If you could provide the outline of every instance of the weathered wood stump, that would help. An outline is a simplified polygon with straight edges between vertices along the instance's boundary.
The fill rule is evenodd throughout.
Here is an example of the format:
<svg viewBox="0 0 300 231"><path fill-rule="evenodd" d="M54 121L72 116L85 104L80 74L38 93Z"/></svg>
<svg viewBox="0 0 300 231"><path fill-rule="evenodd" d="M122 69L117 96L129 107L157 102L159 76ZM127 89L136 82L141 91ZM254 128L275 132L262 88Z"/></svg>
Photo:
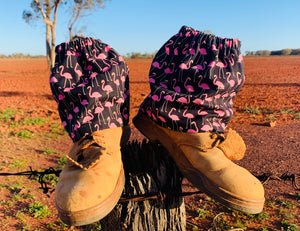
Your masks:
<svg viewBox="0 0 300 231"><path fill-rule="evenodd" d="M125 186L122 197L117 205L109 215L100 221L102 230L108 231L117 230L152 231L157 230L161 231L166 230L186 230L186 225L185 206L183 197L179 196L181 192L182 175L180 173L174 162L161 145L155 145L145 140L141 143L134 141L128 144L122 151L122 156L126 178Z"/></svg>

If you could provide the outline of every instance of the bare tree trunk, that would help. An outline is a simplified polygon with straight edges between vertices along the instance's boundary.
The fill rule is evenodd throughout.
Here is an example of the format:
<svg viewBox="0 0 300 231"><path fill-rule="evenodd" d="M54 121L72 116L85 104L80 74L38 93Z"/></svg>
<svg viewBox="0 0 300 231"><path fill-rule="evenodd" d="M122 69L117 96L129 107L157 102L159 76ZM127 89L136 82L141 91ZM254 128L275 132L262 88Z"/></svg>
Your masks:
<svg viewBox="0 0 300 231"><path fill-rule="evenodd" d="M55 39L56 35L55 30L55 25L51 27L52 35L51 48L51 52L50 56L51 60L50 66L50 70L52 70L53 66L54 68L55 62Z"/></svg>
<svg viewBox="0 0 300 231"><path fill-rule="evenodd" d="M70 27L68 28L69 32L70 41L74 40L73 39L72 31L72 27Z"/></svg>
<svg viewBox="0 0 300 231"><path fill-rule="evenodd" d="M50 46L51 42L50 44L51 34L51 26L48 24L46 24L46 54L47 58L48 68L51 70L51 45Z"/></svg>

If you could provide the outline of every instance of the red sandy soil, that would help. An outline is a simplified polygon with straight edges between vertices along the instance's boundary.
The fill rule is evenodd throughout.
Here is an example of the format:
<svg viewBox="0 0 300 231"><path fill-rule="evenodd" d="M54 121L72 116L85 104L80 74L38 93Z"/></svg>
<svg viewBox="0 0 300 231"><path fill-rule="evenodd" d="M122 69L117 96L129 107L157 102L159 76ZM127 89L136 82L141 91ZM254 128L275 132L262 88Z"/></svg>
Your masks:
<svg viewBox="0 0 300 231"><path fill-rule="evenodd" d="M236 162L254 174L271 173L279 175L285 172L300 174L300 119L296 119L300 116L300 57L290 57L245 57L246 82L234 101L234 117L228 126L236 130L244 139L247 149L244 159ZM31 117L46 117L60 123L55 102L52 97L48 81L50 72L48 71L45 59L0 59L0 113L9 108L26 112L25 115ZM18 157L29 155L30 160L27 164L35 169L53 167L61 155L67 152L71 146L71 140L65 135L58 139L44 141L38 135L28 141L5 134L8 128L0 121L0 150L1 158L0 162L1 172L21 170L8 168L8 164L12 162L13 156ZM131 108L131 119L137 112L140 104L149 92L148 73L151 63L151 59L126 59L130 72ZM270 181L265 187L267 200L286 200L297 206L293 211L296 215L290 222L299 226L299 197L299 192L292 187L290 182ZM190 208L200 208L205 200L205 194L186 197L187 217L198 226L200 230L208 230L212 225L212 219L198 219ZM10 207L10 212L6 212L0 205L0 226L8 230L21 230L20 222L11 215L22 209L22 203ZM47 230L56 230L47 228L45 224L57 221L56 211L54 204L54 193L44 200L53 214L47 219L26 218L32 229ZM271 207L266 206L264 211L270 214L268 220L263 227L272 227L268 230L280 229L279 220L274 217L279 215L272 211ZM44 146L51 147L61 154L49 155L41 155ZM31 128L27 127L32 132L42 133L50 130L48 125ZM132 131L132 139L141 140L145 138L130 124ZM32 191L38 190L38 183L31 180L25 180ZM9 200L9 193L0 187L0 200ZM182 187L184 191L195 190L185 179ZM259 230L259 226L254 224L248 226L248 230ZM16 122L23 119L18 113L12 120ZM39 191L36 194L37 200L46 197ZM274 127L267 125L271 121L277 121ZM6 184L3 176L0 180L0 185ZM259 110L258 115L250 112L255 109ZM244 112L247 107L250 113Z"/></svg>

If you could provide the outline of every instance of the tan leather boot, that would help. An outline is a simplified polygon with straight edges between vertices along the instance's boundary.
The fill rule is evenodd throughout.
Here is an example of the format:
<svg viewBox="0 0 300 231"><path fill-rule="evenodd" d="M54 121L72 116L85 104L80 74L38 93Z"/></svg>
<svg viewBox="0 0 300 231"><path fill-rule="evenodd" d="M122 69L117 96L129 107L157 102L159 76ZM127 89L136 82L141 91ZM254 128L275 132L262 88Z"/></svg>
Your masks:
<svg viewBox="0 0 300 231"><path fill-rule="evenodd" d="M55 201L59 216L64 223L76 226L89 224L99 220L106 216L116 205L122 193L125 181L124 172L121 157L120 142L126 143L129 137L129 127L124 128L118 127L98 131L90 135L84 137L74 144L68 156L68 161L61 173L56 187L55 196Z"/></svg>
<svg viewBox="0 0 300 231"><path fill-rule="evenodd" d="M218 146L224 138L220 137L217 133L183 133L167 129L160 126L155 123L147 117L140 111L137 116L133 118L134 125L147 137L153 142L159 142L165 147L173 158L183 175L195 186L205 193L228 207L248 213L253 214L261 212L264 204L264 188L258 179L245 169L233 163L224 153ZM231 150L223 146L223 150Z"/></svg>

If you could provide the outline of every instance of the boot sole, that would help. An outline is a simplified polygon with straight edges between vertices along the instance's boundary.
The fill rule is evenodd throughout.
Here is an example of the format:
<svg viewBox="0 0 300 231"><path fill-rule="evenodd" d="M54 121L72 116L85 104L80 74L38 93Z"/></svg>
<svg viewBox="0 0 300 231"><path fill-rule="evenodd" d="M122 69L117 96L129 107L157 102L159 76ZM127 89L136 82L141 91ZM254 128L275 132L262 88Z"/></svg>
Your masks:
<svg viewBox="0 0 300 231"><path fill-rule="evenodd" d="M219 186L215 184L210 180L201 172L192 166L188 159L185 156L185 155L173 140L157 125L151 120L145 116L142 112L138 112L138 113L133 119L133 123L151 142L155 143L159 143L163 145L167 150L170 155L174 160L182 174L195 186L203 192L228 207L247 213L251 214L255 214L260 213L263 209L264 203L264 199L260 200L252 200L238 196L227 191Z"/></svg>
<svg viewBox="0 0 300 231"><path fill-rule="evenodd" d="M123 191L123 189L125 185L125 176L123 167L122 167L116 186L112 194L105 200L99 204L93 207L84 210L73 212L63 210L56 205L56 206L58 213L59 218L65 223L71 226L80 226L90 224L96 222L100 220L110 213L114 208L118 202L120 198Z"/></svg>

